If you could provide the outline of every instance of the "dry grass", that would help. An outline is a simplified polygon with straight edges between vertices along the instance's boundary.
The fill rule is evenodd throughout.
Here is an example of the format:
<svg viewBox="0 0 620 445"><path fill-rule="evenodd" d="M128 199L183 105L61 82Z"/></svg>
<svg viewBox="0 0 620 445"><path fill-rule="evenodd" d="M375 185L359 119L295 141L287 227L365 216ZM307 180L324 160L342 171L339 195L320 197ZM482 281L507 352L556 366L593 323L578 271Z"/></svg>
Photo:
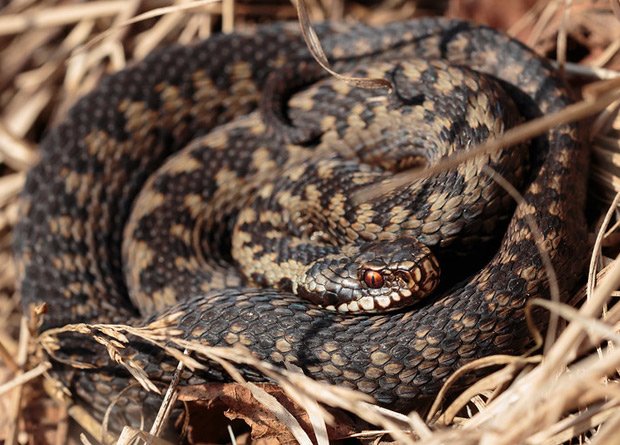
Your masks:
<svg viewBox="0 0 620 445"><path fill-rule="evenodd" d="M502 21L497 23L492 7L482 0L471 15L495 25L509 26L508 31L544 54L553 55L577 88L584 87L584 100L569 109L528 124L505 137L520 140L562 122L590 117L590 139L593 159L589 205L592 215L601 215L592 225L593 252L588 284L570 306L535 301L570 322L553 343L547 342L542 356L489 358L470 365L463 372L492 364L506 365L475 384L449 406L433 410L425 420L415 413L405 416L375 407L361 394L315 382L292 370L282 370L257 361L238 349L209 348L175 339L174 346L163 346L163 338L176 338L161 325L134 332L179 359L180 366L201 367L185 351L199 352L223 364L237 381L244 384L251 396L276 414L276 423L300 443L327 443L327 432L335 418L323 406L347 409L378 428L355 434L368 440L385 438L386 431L401 443L427 443L560 444L571 440L599 444L620 444L620 394L618 390L620 306L614 305L620 280L618 203L620 199L620 80L620 3L616 0L592 0L515 2L503 11ZM295 18L295 8L285 2L118 0L77 3L60 0L11 0L0 11L0 245L0 411L0 438L6 443L64 443L69 440L67 416L71 416L95 437L102 437L101 427L82 408L54 403L32 378L46 373L48 364L29 354L28 330L21 316L14 285L15 273L10 250L10 232L18 217L16 201L28 168L37 160L36 145L44 131L57 123L76 99L97 84L103 74L123 68L130 61L141 59L155 47L172 42L184 43L209 36L216 28L226 31L251 27L258 21ZM308 0L310 19L359 20L375 23L407 18L424 12L425 4L436 6L437 2L385 0L371 7L341 0ZM304 421L263 387L243 383L233 364L252 365L276 381L305 414ZM113 348L130 327L84 326ZM151 438L158 432L158 422L143 432L127 430L118 443L129 443L136 434ZM170 398L204 398L204 392L169 391ZM446 1L450 12L462 15L468 2ZM139 383L149 388L148 379L128 363ZM44 346L53 341L53 331L41 339ZM494 141L479 150L492 150L497 145ZM34 421L32 411L38 409L39 419Z"/></svg>

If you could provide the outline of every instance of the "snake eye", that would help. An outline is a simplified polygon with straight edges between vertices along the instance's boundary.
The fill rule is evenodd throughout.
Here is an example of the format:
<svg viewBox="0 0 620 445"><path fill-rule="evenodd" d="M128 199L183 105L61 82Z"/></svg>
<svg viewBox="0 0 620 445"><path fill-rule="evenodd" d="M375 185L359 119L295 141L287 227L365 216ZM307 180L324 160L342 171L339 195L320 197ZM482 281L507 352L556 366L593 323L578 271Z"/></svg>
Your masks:
<svg viewBox="0 0 620 445"><path fill-rule="evenodd" d="M370 288L377 289L383 286L384 282L383 276L379 272L372 270L366 270L363 274L363 279L366 285Z"/></svg>

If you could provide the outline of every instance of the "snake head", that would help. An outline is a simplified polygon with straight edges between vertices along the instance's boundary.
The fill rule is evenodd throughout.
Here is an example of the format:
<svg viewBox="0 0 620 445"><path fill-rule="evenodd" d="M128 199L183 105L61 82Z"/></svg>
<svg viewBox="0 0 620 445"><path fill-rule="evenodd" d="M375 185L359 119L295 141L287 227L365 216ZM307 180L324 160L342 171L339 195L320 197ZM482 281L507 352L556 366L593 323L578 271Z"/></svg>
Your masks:
<svg viewBox="0 0 620 445"><path fill-rule="evenodd" d="M345 246L341 253L329 255L313 263L308 269L304 278L299 284L296 291L298 295L328 309L346 313L373 313L390 311L417 303L432 293L439 283L440 269L438 261L428 247L409 236L400 236L394 239L374 241L357 246Z"/></svg>

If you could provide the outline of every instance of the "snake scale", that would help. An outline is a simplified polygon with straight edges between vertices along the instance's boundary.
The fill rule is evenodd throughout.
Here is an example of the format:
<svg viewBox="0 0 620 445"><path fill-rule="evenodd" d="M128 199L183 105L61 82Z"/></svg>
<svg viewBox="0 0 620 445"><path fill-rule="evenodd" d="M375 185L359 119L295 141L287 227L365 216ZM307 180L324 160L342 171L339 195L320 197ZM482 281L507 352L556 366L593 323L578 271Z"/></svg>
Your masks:
<svg viewBox="0 0 620 445"><path fill-rule="evenodd" d="M516 205L474 161L360 205L351 199L356 191L412 166L430 164L447 155L436 147L473 146L524 120L560 110L571 103L565 87L548 62L521 44L490 28L438 18L428 18L377 27L321 24L315 28L336 71L390 79L393 91L360 89L328 77L318 69L296 27L284 24L263 25L250 34L218 35L194 45L169 47L110 77L75 105L64 121L42 140L40 163L28 174L15 242L23 304L47 302L42 329L78 322L144 324L174 312L182 337L217 346L241 343L262 359L278 364L293 363L311 377L358 389L385 406L404 411L436 393L447 376L472 359L495 353L520 353L530 342L523 315L529 298L549 298L549 284L527 217L542 231L542 243L555 268L563 296L574 289L582 272L586 238L584 217L586 154L579 144L576 125L561 125L527 144L484 157L484 161L520 188L525 200ZM130 381L128 373L78 334L60 337L60 352L98 365L93 369L77 369L53 360L55 373L72 392L72 397L102 415L112 398ZM135 340L131 354L154 382L166 383L176 364L155 348ZM183 376L183 384L227 379L215 364ZM261 378L244 369L249 379Z"/></svg>

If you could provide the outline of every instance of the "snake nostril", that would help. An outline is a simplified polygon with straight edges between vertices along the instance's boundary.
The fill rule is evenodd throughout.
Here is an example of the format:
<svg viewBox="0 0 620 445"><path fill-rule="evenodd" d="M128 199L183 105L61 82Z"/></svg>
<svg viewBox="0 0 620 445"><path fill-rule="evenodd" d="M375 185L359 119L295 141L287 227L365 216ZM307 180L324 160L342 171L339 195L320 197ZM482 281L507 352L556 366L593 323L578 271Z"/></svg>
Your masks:
<svg viewBox="0 0 620 445"><path fill-rule="evenodd" d="M377 271L371 270L367 270L363 272L363 279L366 285L370 288L377 289L382 287L384 283L384 279L381 273Z"/></svg>
<svg viewBox="0 0 620 445"><path fill-rule="evenodd" d="M413 279L410 273L403 271L396 271L395 275L400 281L402 285L407 286L412 286L413 280Z"/></svg>

